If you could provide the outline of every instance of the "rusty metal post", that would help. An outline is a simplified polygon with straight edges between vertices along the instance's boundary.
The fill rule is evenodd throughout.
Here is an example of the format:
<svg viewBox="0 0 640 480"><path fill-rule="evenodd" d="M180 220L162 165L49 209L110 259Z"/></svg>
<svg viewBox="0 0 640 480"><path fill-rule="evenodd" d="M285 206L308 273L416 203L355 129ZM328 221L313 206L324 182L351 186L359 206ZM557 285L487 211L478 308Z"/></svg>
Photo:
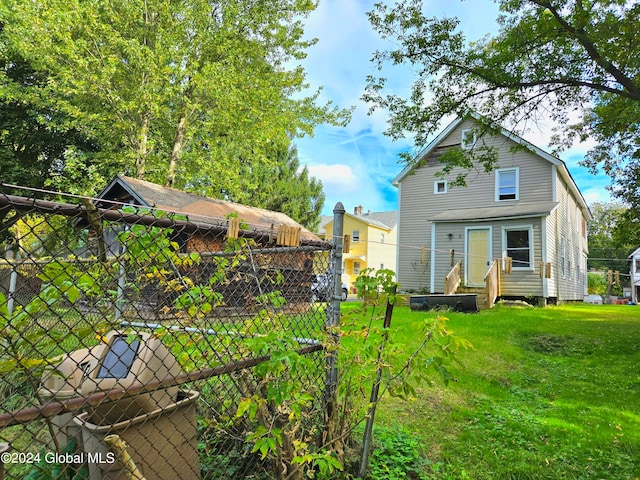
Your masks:
<svg viewBox="0 0 640 480"><path fill-rule="evenodd" d="M341 286L343 247L344 221L345 210L342 203L338 202L334 208L333 236L332 241L333 247L330 262L330 270L332 281L332 295L328 304L326 327L328 331L327 372L325 391L325 412L328 423L335 413L334 409L336 402L336 396L338 380L338 371L336 350L339 340L339 336L336 330L340 322Z"/></svg>

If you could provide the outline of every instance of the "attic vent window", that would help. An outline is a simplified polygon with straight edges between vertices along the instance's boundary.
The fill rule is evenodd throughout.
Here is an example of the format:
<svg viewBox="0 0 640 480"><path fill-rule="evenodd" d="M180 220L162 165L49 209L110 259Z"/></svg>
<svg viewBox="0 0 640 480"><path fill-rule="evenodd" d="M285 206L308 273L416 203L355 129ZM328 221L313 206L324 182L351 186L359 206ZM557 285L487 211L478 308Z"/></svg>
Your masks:
<svg viewBox="0 0 640 480"><path fill-rule="evenodd" d="M473 129L466 129L462 130L461 137L461 148L466 150L470 149L475 145L477 140L476 133Z"/></svg>
<svg viewBox="0 0 640 480"><path fill-rule="evenodd" d="M448 189L447 181L445 180L442 180L434 182L434 194L442 194L447 193Z"/></svg>

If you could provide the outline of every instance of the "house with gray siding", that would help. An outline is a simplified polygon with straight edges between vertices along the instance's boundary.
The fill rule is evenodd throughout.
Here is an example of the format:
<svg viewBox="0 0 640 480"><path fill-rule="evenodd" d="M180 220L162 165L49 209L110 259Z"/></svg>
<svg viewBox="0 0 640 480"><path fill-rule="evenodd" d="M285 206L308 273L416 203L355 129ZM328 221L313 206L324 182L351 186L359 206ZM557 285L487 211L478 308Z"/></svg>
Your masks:
<svg viewBox="0 0 640 480"><path fill-rule="evenodd" d="M403 290L430 293L444 293L444 280L456 263L461 262L461 286L469 288L483 288L489 267L497 260L500 267L500 297L505 298L536 298L540 303L582 300L587 291L587 221L592 217L589 209L563 161L533 145L513 133L498 127L487 133L477 113L451 122L421 153L415 162L397 175L392 182L399 189L398 240L398 278ZM465 187L451 185L457 176L465 171L457 167L443 176L440 156L449 149L473 149L484 147L493 147L497 153L497 162L494 169L487 173L481 167L467 172Z"/></svg>

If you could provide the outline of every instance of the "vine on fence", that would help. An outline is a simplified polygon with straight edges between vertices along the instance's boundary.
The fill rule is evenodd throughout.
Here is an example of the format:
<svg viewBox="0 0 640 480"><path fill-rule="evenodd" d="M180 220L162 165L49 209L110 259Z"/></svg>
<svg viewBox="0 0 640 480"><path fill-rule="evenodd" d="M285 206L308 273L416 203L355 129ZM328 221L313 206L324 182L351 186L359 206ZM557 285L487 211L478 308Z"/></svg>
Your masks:
<svg viewBox="0 0 640 480"><path fill-rule="evenodd" d="M259 423L256 429L247 434L247 440L253 443L253 451L260 452L263 458L271 455L277 463L277 478L297 479L311 477L329 478L337 471L348 470L348 464L354 460L354 448L353 431L369 416L371 404L368 400L367 387L372 385L378 369L382 369L382 390L377 402L386 394L405 398L415 394L417 385L432 382L433 370L446 384L452 377L447 364L454 359L456 349L472 347L469 343L457 337L446 326L447 318L440 315L424 319L419 329L422 341L415 351L407 352L405 346L394 341L391 329L384 329L382 323L386 304L396 302L394 274L391 270L374 271L367 268L355 282L363 303L344 314L339 331L341 342L337 348L340 370L337 397L337 412L332 425L325 425L325 433L304 429L304 409L310 397L305 389L312 388L298 379L292 380L286 373L293 370L305 368L306 359L295 352L297 343L279 333L271 333L250 339L245 345L256 354L270 354L271 358L257 369L254 381L246 384L246 394L240 404L235 417L246 417ZM323 439L312 446L311 439L315 436ZM426 349L430 343L434 348Z"/></svg>

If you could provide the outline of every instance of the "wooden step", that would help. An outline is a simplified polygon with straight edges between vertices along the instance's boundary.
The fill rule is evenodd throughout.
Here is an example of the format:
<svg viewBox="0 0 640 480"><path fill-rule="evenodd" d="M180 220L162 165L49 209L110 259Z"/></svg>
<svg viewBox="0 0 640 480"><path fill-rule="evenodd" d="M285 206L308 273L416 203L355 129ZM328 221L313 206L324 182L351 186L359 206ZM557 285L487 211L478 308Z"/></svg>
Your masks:
<svg viewBox="0 0 640 480"><path fill-rule="evenodd" d="M487 295L486 288L482 287L471 287L459 286L455 293L473 293L477 294L477 300L479 309L483 310L487 309L486 303L487 299Z"/></svg>

